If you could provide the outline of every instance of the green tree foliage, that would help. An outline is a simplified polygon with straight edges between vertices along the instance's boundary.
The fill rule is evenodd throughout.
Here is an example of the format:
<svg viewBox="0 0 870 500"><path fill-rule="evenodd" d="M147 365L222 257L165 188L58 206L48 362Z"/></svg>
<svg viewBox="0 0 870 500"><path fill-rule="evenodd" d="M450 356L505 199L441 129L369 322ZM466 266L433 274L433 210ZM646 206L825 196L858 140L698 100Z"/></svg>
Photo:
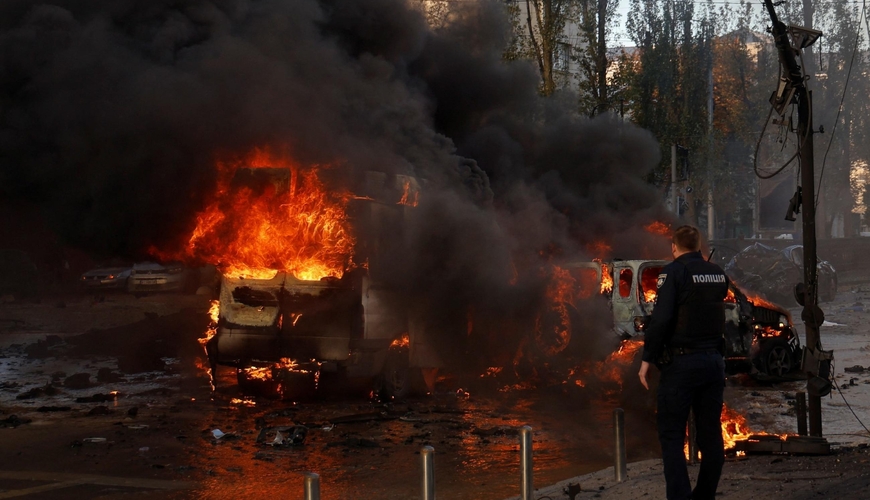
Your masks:
<svg viewBox="0 0 870 500"><path fill-rule="evenodd" d="M663 2L652 0L632 0L627 26L628 34L637 46L637 55L633 58L625 58L621 63L631 66L625 70L630 76L631 115L634 121L653 132L661 143L663 161L651 180L660 184L668 184L670 177L671 145L677 143L690 149L695 163L709 154L708 96L709 68L712 37L712 25L706 15L696 16L694 3L689 0L667 0Z"/></svg>
<svg viewBox="0 0 870 500"><path fill-rule="evenodd" d="M527 57L536 62L541 75L541 93L549 96L558 88L570 84L570 77L565 66L570 57L573 46L566 28L576 20L578 0L518 0L515 6L511 6L515 29L519 28L515 47L509 51L510 56Z"/></svg>

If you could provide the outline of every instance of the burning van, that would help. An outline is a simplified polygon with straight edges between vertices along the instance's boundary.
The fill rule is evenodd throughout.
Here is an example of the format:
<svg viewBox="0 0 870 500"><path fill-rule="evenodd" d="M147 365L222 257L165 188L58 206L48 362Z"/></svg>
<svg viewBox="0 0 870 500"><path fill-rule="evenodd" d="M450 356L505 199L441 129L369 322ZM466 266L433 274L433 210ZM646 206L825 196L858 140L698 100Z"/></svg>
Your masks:
<svg viewBox="0 0 870 500"><path fill-rule="evenodd" d="M766 376L781 377L798 368L801 356L800 342L795 332L791 317L787 310L758 297L749 297L732 283L725 304L726 319L725 330L725 349L726 367L730 373L748 371ZM656 296L656 280L662 269L669 262L660 260L615 260L611 262L588 262L576 263L568 267L578 278L578 282L600 282L599 294L608 299L613 316L613 331L621 337L627 338L641 335L654 308Z"/></svg>
<svg viewBox="0 0 870 500"><path fill-rule="evenodd" d="M223 165L224 176L214 201L198 215L198 224L188 243L188 257L215 263L221 272L219 299L213 315L214 325L204 343L213 374L218 365L236 367L241 385L258 380L278 385L298 382L301 374L316 384L322 371L343 371L348 378L364 377L379 380L383 395L402 396L409 392L412 371L438 368L441 362L426 339L425 329L416 326L392 291L378 282L381 269L374 249L382 245L372 227L399 231L407 210L413 210L420 188L415 178L371 171L356 194L326 187L317 168L301 169L270 158L253 158L241 165Z"/></svg>
<svg viewBox="0 0 870 500"><path fill-rule="evenodd" d="M270 279L255 279L226 275L222 277L219 303L220 309L216 333L205 345L211 364L231 366L239 370L240 383L244 384L250 368L268 368L274 371L269 378L285 376L288 367L307 373L343 370L351 378L362 377L379 379L385 395L399 397L408 394L413 357L416 368L431 367L439 363L431 353L421 353L427 349L420 341L423 332L409 332L407 321L390 306L389 292L374 285L364 269L346 273L341 279L301 280L288 273L277 273Z"/></svg>

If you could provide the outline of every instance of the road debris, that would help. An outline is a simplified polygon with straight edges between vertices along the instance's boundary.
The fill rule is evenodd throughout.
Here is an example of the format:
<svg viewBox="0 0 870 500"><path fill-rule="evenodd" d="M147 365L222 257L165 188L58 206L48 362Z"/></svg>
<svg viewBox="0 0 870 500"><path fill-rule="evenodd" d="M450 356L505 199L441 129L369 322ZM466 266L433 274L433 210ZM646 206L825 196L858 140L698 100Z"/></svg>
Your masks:
<svg viewBox="0 0 870 500"><path fill-rule="evenodd" d="M24 424L29 424L33 420L25 418L21 418L14 414L6 418L7 419L0 420L0 427L9 427L14 428Z"/></svg>

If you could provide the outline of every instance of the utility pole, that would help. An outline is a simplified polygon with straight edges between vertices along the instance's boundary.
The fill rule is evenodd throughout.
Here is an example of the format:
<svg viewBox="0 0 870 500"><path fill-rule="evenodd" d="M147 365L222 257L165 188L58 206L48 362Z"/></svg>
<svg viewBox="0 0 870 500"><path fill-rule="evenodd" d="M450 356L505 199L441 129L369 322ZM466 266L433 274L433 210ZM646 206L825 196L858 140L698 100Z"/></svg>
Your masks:
<svg viewBox="0 0 870 500"><path fill-rule="evenodd" d="M713 147L714 101L713 57L713 49L712 30L707 29L707 67L708 89L707 111L708 119L708 181L707 204L707 231L708 241L713 240L715 236L715 223L713 197L713 173L712 175L713 163L712 155Z"/></svg>
<svg viewBox="0 0 870 500"><path fill-rule="evenodd" d="M823 320L823 314L817 304L817 256L815 214L814 158L811 101L812 96L806 87L802 70L796 59L802 49L810 45L816 39L809 36L801 36L794 48L789 41L788 28L777 19L772 0L763 0L773 23L772 29L786 85L794 90L794 98L798 106L798 135L801 176L802 224L803 235L804 299L801 317L805 324L806 338L806 348L812 355L820 350L820 335L819 328ZM810 436L822 437L821 397L809 382L815 377L819 376L817 363L802 367L808 376L808 405ZM782 93L790 100L788 91ZM802 34L813 30L803 29ZM804 356L805 361L813 356Z"/></svg>

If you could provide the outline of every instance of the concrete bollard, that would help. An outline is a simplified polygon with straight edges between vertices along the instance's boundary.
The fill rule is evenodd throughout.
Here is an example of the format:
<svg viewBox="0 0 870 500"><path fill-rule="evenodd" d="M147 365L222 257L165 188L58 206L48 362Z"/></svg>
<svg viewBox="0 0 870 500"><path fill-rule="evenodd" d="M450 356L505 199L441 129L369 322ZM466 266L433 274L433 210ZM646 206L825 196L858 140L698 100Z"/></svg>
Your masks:
<svg viewBox="0 0 870 500"><path fill-rule="evenodd" d="M304 500L320 500L320 477L318 474L311 472L304 473Z"/></svg>
<svg viewBox="0 0 870 500"><path fill-rule="evenodd" d="M533 491L534 491L533 482L532 436L532 428L527 425L520 428L521 489L520 500L534 500Z"/></svg>
<svg viewBox="0 0 870 500"><path fill-rule="evenodd" d="M613 413L614 427L615 448L614 457L615 461L614 466L615 474L615 478L619 483L627 478L627 472L624 425L624 411L620 408L616 408Z"/></svg>
<svg viewBox="0 0 870 500"><path fill-rule="evenodd" d="M434 448L430 446L424 446L421 450L422 471L421 480L422 500L435 500L435 486L434 463L433 458L434 452Z"/></svg>

